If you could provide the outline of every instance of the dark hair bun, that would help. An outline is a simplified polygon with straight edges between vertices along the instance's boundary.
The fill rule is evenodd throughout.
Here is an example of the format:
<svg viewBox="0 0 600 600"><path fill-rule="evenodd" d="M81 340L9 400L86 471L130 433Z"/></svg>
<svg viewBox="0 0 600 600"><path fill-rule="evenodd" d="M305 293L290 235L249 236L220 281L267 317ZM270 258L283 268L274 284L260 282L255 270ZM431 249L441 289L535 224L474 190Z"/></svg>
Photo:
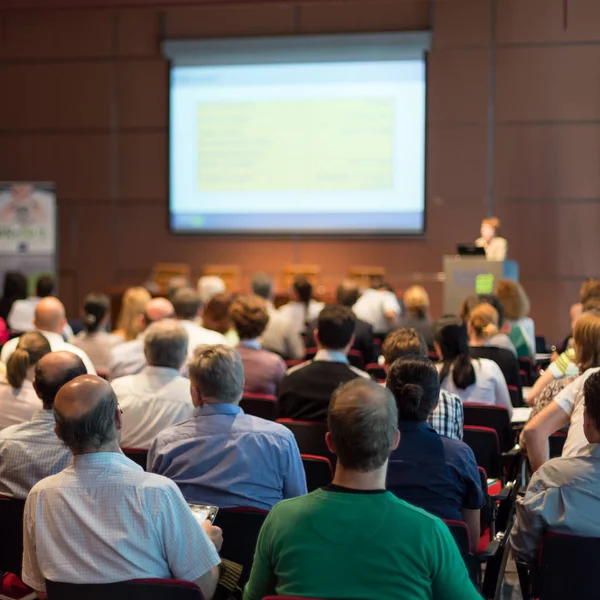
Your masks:
<svg viewBox="0 0 600 600"><path fill-rule="evenodd" d="M418 406L423 398L424 393L423 389L420 385L412 383L408 383L403 385L399 391L399 395L402 399L403 402L409 404L413 406Z"/></svg>

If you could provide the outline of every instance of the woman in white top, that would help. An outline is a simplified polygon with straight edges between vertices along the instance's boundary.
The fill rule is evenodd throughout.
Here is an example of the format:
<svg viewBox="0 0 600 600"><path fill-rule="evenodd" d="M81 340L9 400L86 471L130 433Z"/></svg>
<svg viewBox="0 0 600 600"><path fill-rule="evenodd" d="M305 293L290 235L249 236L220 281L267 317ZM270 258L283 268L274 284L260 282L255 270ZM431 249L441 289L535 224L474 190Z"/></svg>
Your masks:
<svg viewBox="0 0 600 600"><path fill-rule="evenodd" d="M117 345L124 342L123 338L108 332L107 328L110 318L110 299L103 293L89 293L84 300L82 319L83 330L74 338L73 344L86 352L98 373L107 372L112 349Z"/></svg>
<svg viewBox="0 0 600 600"><path fill-rule="evenodd" d="M449 317L440 319L436 324L434 346L443 363L439 365L441 387L451 393L458 395L463 402L481 403L502 406L506 408L511 416L513 409L505 379L499 367L494 361L487 359L471 359L469 353L469 342L466 327L460 319Z"/></svg>
<svg viewBox="0 0 600 600"><path fill-rule="evenodd" d="M0 381L0 429L30 420L35 412L43 408L41 401L38 397L32 384L35 366L40 359L51 351L50 345L47 339L39 332L30 332L22 335L15 350L7 360L5 377Z"/></svg>
<svg viewBox="0 0 600 600"><path fill-rule="evenodd" d="M288 321L292 322L295 330L301 333L305 332L308 325L316 320L325 304L317 301L312 298L313 288L309 280L304 275L297 275L294 280L291 292L292 300L279 309L279 313L283 315Z"/></svg>

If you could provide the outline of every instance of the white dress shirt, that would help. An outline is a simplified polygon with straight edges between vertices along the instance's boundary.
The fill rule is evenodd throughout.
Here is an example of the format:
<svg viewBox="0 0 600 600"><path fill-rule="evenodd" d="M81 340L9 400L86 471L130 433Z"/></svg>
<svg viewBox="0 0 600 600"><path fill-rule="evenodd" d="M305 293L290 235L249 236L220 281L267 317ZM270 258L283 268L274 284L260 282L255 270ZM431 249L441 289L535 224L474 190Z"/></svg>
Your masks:
<svg viewBox="0 0 600 600"><path fill-rule="evenodd" d="M42 402L38 397L33 387L32 382L26 379L23 383L22 387L18 390L13 389L6 379L4 378L0 380L0 430L10 426L29 421L37 411L42 409Z"/></svg>
<svg viewBox="0 0 600 600"><path fill-rule="evenodd" d="M24 523L23 581L35 590L45 591L45 580L78 584L91 583L103 584L141 578L173 578L195 581L221 562L216 548L193 515L176 485L167 478L147 472L120 453L103 452L75 456L73 464L58 474L42 480L31 490L25 506Z"/></svg>
<svg viewBox="0 0 600 600"><path fill-rule="evenodd" d="M588 442L583 430L584 406L584 397L583 390L584 384L588 377L599 370L600 368L593 368L587 370L559 393L553 400L570 416L570 424L566 440L563 448L562 457L572 457L577 455L581 450L587 446Z"/></svg>
<svg viewBox="0 0 600 600"><path fill-rule="evenodd" d="M395 294L387 290L366 289L353 307L353 311L358 318L368 323L372 326L374 334L380 334L389 332L397 326L397 323L390 323L386 317L386 312L393 312L396 316L396 322L399 319L401 312L400 304Z"/></svg>
<svg viewBox="0 0 600 600"><path fill-rule="evenodd" d="M471 402L502 406L506 408L512 417L513 408L505 379L499 366L493 360L482 358L480 359L472 359L471 362L475 371L475 383L465 389L461 389L456 386L453 380L451 370L446 378L441 383L441 387L451 393L456 395L461 399L463 403ZM444 365L438 363L437 367L440 372Z"/></svg>
<svg viewBox="0 0 600 600"><path fill-rule="evenodd" d="M572 457L555 458L543 464L533 475L524 497L517 499L517 519L511 535L510 541L516 556L528 561L534 560L537 556L544 533L550 532L558 534L588 537L600 537L600 522L598 515L600 508L600 444L588 444Z"/></svg>
<svg viewBox="0 0 600 600"><path fill-rule="evenodd" d="M227 339L220 333L203 327L190 320L180 320L179 322L184 328L188 334L188 359L192 358L195 348L200 345L228 345Z"/></svg>
<svg viewBox="0 0 600 600"><path fill-rule="evenodd" d="M105 372L108 370L112 349L116 346L125 343L121 337L102 330L93 333L81 332L74 337L73 344L88 354L94 366L98 371Z"/></svg>
<svg viewBox="0 0 600 600"><path fill-rule="evenodd" d="M63 337L59 334L52 332L42 330L38 330L49 342L52 352L61 351L68 351L80 357L84 363L89 374L97 374L92 362L86 353L78 347L64 341ZM13 338L5 344L0 355L0 362L6 363L18 345L19 338Z"/></svg>
<svg viewBox="0 0 600 600"><path fill-rule="evenodd" d="M26 498L30 490L38 481L62 471L70 462L72 457L71 453L57 436L54 430L55 422L53 411L43 409L36 412L30 420L17 425L10 426L0 431L0 494L11 497L22 499Z"/></svg>
<svg viewBox="0 0 600 600"><path fill-rule="evenodd" d="M180 375L177 370L169 368L146 366L141 373L116 379L111 383L117 396L120 407L123 412L122 419L121 444L122 448L137 448L148 449L162 430L170 426L188 419L193 415L194 408L191 397L190 380Z"/></svg>
<svg viewBox="0 0 600 600"><path fill-rule="evenodd" d="M8 326L14 331L23 333L24 332L34 331L36 329L34 324L35 310L41 298L36 296L32 296L25 299L14 301L7 319ZM73 338L73 331L70 325L66 323L62 335L67 339Z"/></svg>
<svg viewBox="0 0 600 600"><path fill-rule="evenodd" d="M124 343L116 346L112 349L109 362L108 376L111 381L117 378L139 373L147 365L144 349L144 333L140 333L136 339Z"/></svg>
<svg viewBox="0 0 600 600"><path fill-rule="evenodd" d="M278 309L280 315L292 323L294 330L301 333L305 331L307 323L313 323L318 317L325 304L321 302L311 299L307 308L305 304L301 302L293 301L289 302Z"/></svg>
<svg viewBox="0 0 600 600"><path fill-rule="evenodd" d="M267 302L267 308L269 316L269 320L263 333L260 338L261 345L265 349L278 354L287 360L300 360L304 358L306 353L304 342L300 333L295 326L294 323L287 318L284 313L277 311L271 302Z"/></svg>

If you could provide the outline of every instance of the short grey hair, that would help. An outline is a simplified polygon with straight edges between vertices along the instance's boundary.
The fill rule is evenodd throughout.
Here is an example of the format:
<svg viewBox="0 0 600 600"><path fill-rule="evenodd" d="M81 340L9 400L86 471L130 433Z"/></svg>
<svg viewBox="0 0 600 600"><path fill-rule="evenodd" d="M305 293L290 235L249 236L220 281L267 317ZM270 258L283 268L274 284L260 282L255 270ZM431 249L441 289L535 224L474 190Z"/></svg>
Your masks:
<svg viewBox="0 0 600 600"><path fill-rule="evenodd" d="M389 458L395 441L398 427L398 412L395 398L389 390L370 380L359 378L338 387L331 399L328 416L328 425L334 449L340 463L344 468L361 472L372 472L382 467Z"/></svg>
<svg viewBox="0 0 600 600"><path fill-rule="evenodd" d="M153 323L147 328L144 338L144 348L147 362L149 366L166 367L180 369L186 359L188 348L188 335L183 326L176 321L171 319L165 319L160 321Z"/></svg>
<svg viewBox="0 0 600 600"><path fill-rule="evenodd" d="M252 277L251 284L252 293L267 300L271 298L273 290L273 280L268 274L263 272L259 272Z"/></svg>
<svg viewBox="0 0 600 600"><path fill-rule="evenodd" d="M204 396L223 403L236 403L240 401L243 393L244 377L244 370L240 355L233 349L225 345L206 346L202 345L195 348L193 359L189 365L189 375L193 386L200 388Z"/></svg>

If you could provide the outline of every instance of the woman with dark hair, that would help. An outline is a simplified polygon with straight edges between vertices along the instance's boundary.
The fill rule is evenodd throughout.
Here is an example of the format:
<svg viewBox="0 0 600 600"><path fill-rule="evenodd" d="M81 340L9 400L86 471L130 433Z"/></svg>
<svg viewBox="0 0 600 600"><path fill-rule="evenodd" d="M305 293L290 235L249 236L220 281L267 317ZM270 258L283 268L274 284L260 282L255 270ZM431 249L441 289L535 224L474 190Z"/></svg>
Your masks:
<svg viewBox="0 0 600 600"><path fill-rule="evenodd" d="M478 545L480 532L480 510L485 501L475 458L473 452L464 442L440 436L427 421L438 402L440 389L438 373L431 361L423 357L407 357L396 360L387 372L386 386L396 398L399 417L400 445L391 455L388 467L387 489L400 498L443 519L464 521L469 529L473 551Z"/></svg>
<svg viewBox="0 0 600 600"><path fill-rule="evenodd" d="M435 348L442 361L438 366L441 386L448 391L460 397L463 402L474 402L504 406L512 416L513 409L505 378L500 368L494 361L485 358L477 359L472 359L470 355L469 340L466 327L459 318L447 317L437 321L435 329Z"/></svg>
<svg viewBox="0 0 600 600"><path fill-rule="evenodd" d="M0 429L30 420L36 411L43 409L42 402L38 397L33 386L34 370L36 365L40 359L51 351L50 345L47 339L40 332L30 332L22 335L19 339L17 347L7 360L5 379L0 381Z"/></svg>
<svg viewBox="0 0 600 600"><path fill-rule="evenodd" d="M123 338L107 331L110 319L110 300L105 294L93 292L85 297L81 316L83 329L73 340L73 344L86 352L98 372L108 372L109 363L112 350L115 346L124 342Z"/></svg>
<svg viewBox="0 0 600 600"><path fill-rule="evenodd" d="M26 277L22 273L14 271L9 271L5 273L3 291L2 297L0 299L0 318L6 321L13 305L15 301L27 298L27 289L28 285Z"/></svg>
<svg viewBox="0 0 600 600"><path fill-rule="evenodd" d="M312 298L313 292L313 287L308 278L302 275L297 275L294 280L291 291L291 300L279 309L279 313L293 323L295 330L301 333L305 333L309 324L314 322L323 308L325 304Z"/></svg>

